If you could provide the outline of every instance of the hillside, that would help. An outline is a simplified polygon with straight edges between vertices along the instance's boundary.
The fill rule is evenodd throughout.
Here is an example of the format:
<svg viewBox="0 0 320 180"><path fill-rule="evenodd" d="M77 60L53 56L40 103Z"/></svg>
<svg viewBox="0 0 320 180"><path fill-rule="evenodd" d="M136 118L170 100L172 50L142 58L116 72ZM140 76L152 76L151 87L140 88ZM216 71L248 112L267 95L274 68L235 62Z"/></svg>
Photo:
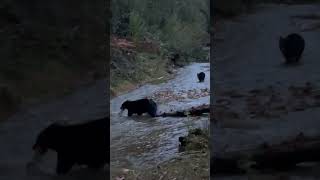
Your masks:
<svg viewBox="0 0 320 180"><path fill-rule="evenodd" d="M15 112L21 104L30 103L34 103L63 95L80 86L94 81L106 75L105 71L107 60L105 55L106 49L106 40L105 25L106 19L104 7L102 1L91 2L81 1L46 1L34 0L26 2L17 0L0 1L1 17L1 25L0 30L1 44L0 53L1 57L0 72L0 110L1 108L0 117L7 117L11 112ZM10 102L11 104L10 108L7 107Z"/></svg>

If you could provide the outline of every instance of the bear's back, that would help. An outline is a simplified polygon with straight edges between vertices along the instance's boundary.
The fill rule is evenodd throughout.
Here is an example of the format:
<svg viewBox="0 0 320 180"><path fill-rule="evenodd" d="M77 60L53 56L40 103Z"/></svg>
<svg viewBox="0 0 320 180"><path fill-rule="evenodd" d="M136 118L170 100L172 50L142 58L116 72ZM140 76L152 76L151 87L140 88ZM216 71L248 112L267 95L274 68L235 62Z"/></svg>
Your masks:
<svg viewBox="0 0 320 180"><path fill-rule="evenodd" d="M289 53L293 55L299 55L303 51L305 46L305 42L302 36L298 35L300 34L289 34L285 40L284 44L285 48L288 52Z"/></svg>

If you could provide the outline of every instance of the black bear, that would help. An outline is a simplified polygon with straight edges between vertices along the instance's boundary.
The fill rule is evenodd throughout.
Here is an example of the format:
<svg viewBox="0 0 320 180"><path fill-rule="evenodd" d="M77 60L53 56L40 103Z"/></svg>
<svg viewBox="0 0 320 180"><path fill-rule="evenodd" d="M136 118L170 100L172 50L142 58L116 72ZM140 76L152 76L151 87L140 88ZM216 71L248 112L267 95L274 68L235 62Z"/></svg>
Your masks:
<svg viewBox="0 0 320 180"><path fill-rule="evenodd" d="M291 33L293 34L289 34L286 38L280 37L279 42L279 46L282 53L285 58L287 64L292 63L297 63L301 57L305 47L305 43L304 38L300 35L295 33Z"/></svg>
<svg viewBox="0 0 320 180"><path fill-rule="evenodd" d="M199 82L203 82L205 78L205 73L203 72L201 72L197 74L198 80L199 78Z"/></svg>
<svg viewBox="0 0 320 180"><path fill-rule="evenodd" d="M172 55L171 53L170 59L174 66L180 66L178 64L179 58L180 60L180 55L177 53L173 53Z"/></svg>
<svg viewBox="0 0 320 180"><path fill-rule="evenodd" d="M123 110L127 109L128 111L128 116L132 116L134 114L142 115L144 113L148 113L150 116L155 117L156 117L157 111L157 104L151 99L144 98L146 99L141 99L133 101L129 101L129 100L126 101L122 104L120 109L123 111Z"/></svg>
<svg viewBox="0 0 320 180"><path fill-rule="evenodd" d="M90 168L98 169L103 167L110 159L108 151L109 143L109 139L107 138L109 117L99 119L80 124L73 125L69 124L69 125L64 124L54 123L50 125L42 131L41 131L36 140L35 144L33 145L33 149L37 154L43 155L50 149L57 152L57 159L56 174L66 174L71 169L73 165L77 164L82 165L86 165Z"/></svg>

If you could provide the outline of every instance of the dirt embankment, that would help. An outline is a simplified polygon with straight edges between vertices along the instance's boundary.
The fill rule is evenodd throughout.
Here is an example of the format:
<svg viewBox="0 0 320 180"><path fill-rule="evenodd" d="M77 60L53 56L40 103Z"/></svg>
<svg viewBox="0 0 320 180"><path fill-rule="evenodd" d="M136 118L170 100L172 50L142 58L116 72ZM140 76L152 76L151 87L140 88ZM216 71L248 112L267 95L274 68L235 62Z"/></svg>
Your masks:
<svg viewBox="0 0 320 180"><path fill-rule="evenodd" d="M199 56L198 58L188 56L173 50L171 51L160 45L164 43L163 42L145 37L142 41L134 41L129 38L125 39L111 35L111 52L110 75L111 80L110 83L111 96L114 97L116 96L137 88L147 83L151 83L155 84L164 82L174 77L174 75L178 68L185 66L193 62L207 62L208 58L203 58ZM208 53L208 47L203 47L200 53Z"/></svg>
<svg viewBox="0 0 320 180"><path fill-rule="evenodd" d="M7 117L10 113L4 107L11 103L11 99L17 98L21 100L13 102L10 112L15 112L21 103L33 103L57 96L61 96L75 88L106 76L105 64L108 62L105 56L106 51L105 18L103 2L88 3L84 1L52 1L46 2L35 0L26 2L15 0L11 1L3 1L0 3L1 15L1 22L3 22L0 27L1 46L0 53L1 57L0 72L0 78L1 92L6 92L1 94L0 99L1 118Z"/></svg>
<svg viewBox="0 0 320 180"><path fill-rule="evenodd" d="M166 55L161 48L159 42L152 40L148 39L142 40L144 41L135 42L129 39L125 39L114 36L111 36L111 62L110 66L111 80L110 84L111 92L112 97L116 96L134 89L138 86L142 85L146 83L158 83L163 82L169 78L173 72L173 63L170 56Z"/></svg>

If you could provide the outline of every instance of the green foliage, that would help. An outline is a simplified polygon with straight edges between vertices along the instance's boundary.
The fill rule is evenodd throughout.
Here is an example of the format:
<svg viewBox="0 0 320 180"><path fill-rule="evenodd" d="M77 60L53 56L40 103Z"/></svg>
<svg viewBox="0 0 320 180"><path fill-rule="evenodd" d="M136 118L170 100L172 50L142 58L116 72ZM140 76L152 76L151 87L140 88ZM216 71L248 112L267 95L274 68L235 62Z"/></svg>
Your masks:
<svg viewBox="0 0 320 180"><path fill-rule="evenodd" d="M162 59L159 55L147 53L138 53L134 56L128 56L125 52L119 51L113 49L111 54L111 58L116 62L113 68L112 66L111 73L112 81L110 81L111 89L114 93L125 91L136 85L136 84L148 82L151 83L157 83L161 82L159 79L161 76L163 80L167 79L168 75L166 71L167 60Z"/></svg>
<svg viewBox="0 0 320 180"><path fill-rule="evenodd" d="M142 40L146 36L152 35L152 39L157 39L161 45L162 52L168 52L173 51L178 52L186 56L198 56L204 43L208 41L209 37L208 31L209 21L209 0L142 0L113 0L111 5L112 13L112 33L121 36L126 36L131 38L136 41Z"/></svg>
<svg viewBox="0 0 320 180"><path fill-rule="evenodd" d="M111 33L115 34L119 36L127 36L129 32L129 17L130 13L129 8L129 0L112 0L111 3L111 15L112 13L111 20Z"/></svg>
<svg viewBox="0 0 320 180"><path fill-rule="evenodd" d="M189 56L193 56L197 55L197 52L201 49L203 42L205 42L206 38L209 38L209 36L205 30L206 29L202 26L196 23L188 24L183 24L178 21L174 20L174 15L171 20L169 20L168 24L165 26L164 31L162 34L163 38L161 39L165 40L168 49L174 49L174 50L179 52L184 55Z"/></svg>
<svg viewBox="0 0 320 180"><path fill-rule="evenodd" d="M138 40L143 38L143 37L146 32L146 26L144 20L139 14L139 13L133 11L130 13L129 24L129 29L130 35L133 39L134 41L138 41Z"/></svg>

